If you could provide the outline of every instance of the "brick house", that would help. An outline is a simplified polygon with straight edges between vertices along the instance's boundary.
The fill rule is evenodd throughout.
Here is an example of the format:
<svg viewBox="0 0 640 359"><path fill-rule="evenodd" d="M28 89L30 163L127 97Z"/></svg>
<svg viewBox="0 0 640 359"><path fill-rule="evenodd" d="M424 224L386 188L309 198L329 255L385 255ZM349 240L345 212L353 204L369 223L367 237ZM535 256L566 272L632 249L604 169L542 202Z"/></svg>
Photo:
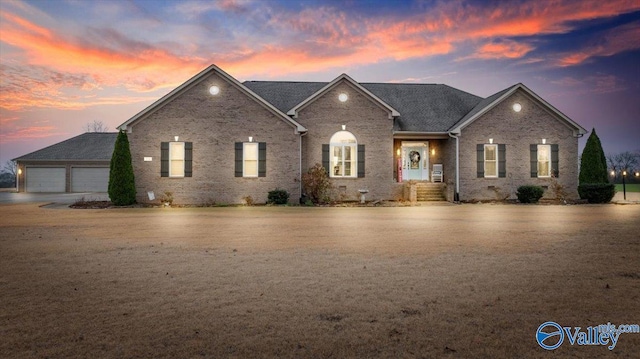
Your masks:
<svg viewBox="0 0 640 359"><path fill-rule="evenodd" d="M327 169L340 199L357 200L361 189L369 190L368 199L401 199L407 182L427 183L443 180L438 186L448 200L470 201L514 198L517 186L531 184L546 186L545 197L554 198L552 182L557 181L567 192L569 198L577 198L578 162L578 139L587 131L522 84L516 84L485 99L445 85L423 84L359 83L344 74L328 83L304 82L250 81L241 83L214 64L201 72L118 127L128 132L135 174L138 201L148 201L147 192L161 193L171 190L177 203L240 203L249 195L258 203L266 201L268 192L276 188L286 189L295 203L302 194L301 174L318 162Z"/></svg>

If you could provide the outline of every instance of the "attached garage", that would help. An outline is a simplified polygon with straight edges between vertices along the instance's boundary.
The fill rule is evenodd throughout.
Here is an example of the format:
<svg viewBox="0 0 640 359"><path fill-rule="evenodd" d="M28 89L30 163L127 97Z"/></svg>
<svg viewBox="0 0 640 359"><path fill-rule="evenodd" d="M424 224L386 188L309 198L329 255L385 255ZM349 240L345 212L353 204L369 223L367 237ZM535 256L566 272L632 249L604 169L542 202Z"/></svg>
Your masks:
<svg viewBox="0 0 640 359"><path fill-rule="evenodd" d="M108 185L110 161L118 133L85 133L14 159L17 163L18 169L18 192L108 192Z"/></svg>
<svg viewBox="0 0 640 359"><path fill-rule="evenodd" d="M66 180L66 167L26 167L26 192L65 192Z"/></svg>
<svg viewBox="0 0 640 359"><path fill-rule="evenodd" d="M109 167L71 167L71 192L107 192L108 188L109 174Z"/></svg>

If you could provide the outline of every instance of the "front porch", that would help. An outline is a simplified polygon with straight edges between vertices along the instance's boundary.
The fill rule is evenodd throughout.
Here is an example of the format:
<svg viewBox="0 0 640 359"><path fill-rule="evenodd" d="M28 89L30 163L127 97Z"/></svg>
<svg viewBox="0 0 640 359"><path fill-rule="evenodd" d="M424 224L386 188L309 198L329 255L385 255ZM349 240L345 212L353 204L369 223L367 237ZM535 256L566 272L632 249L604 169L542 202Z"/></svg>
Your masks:
<svg viewBox="0 0 640 359"><path fill-rule="evenodd" d="M432 182L444 182L444 174L443 170L445 157L444 148L447 140L443 139L394 139L394 181L401 183L409 181Z"/></svg>

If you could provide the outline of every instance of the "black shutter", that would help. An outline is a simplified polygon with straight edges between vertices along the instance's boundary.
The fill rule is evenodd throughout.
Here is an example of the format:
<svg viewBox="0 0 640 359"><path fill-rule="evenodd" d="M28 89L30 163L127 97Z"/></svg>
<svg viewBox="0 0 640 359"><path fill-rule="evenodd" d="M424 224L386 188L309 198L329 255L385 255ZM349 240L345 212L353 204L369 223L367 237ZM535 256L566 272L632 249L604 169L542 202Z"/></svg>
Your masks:
<svg viewBox="0 0 640 359"><path fill-rule="evenodd" d="M184 157L185 155L184 173L185 177L192 177L192 154L193 146L192 142L185 142L185 144L184 151L185 149Z"/></svg>
<svg viewBox="0 0 640 359"><path fill-rule="evenodd" d="M556 144L552 144L551 147L551 165L552 175L556 177L556 178L559 177L559 146Z"/></svg>
<svg viewBox="0 0 640 359"><path fill-rule="evenodd" d="M538 173L537 162L538 161L537 156L537 144L531 144L530 147L530 163L531 171L530 175L532 179L538 177Z"/></svg>
<svg viewBox="0 0 640 359"><path fill-rule="evenodd" d="M358 155L357 166L358 166L357 173L358 178L364 178L365 176L365 145L358 145L358 150L357 157Z"/></svg>
<svg viewBox="0 0 640 359"><path fill-rule="evenodd" d="M327 176L329 176L329 172L330 148L329 144L323 144L322 147L322 166L324 167L325 171L327 174Z"/></svg>
<svg viewBox="0 0 640 359"><path fill-rule="evenodd" d="M261 177L266 177L266 143L264 142L259 142L258 147L258 176Z"/></svg>
<svg viewBox="0 0 640 359"><path fill-rule="evenodd" d="M241 142L236 142L235 145L235 177L242 177L243 175L243 143Z"/></svg>
<svg viewBox="0 0 640 359"><path fill-rule="evenodd" d="M484 176L484 144L477 144L477 178L483 178Z"/></svg>
<svg viewBox="0 0 640 359"><path fill-rule="evenodd" d="M498 144L498 177L502 178L506 177L506 145L504 144Z"/></svg>
<svg viewBox="0 0 640 359"><path fill-rule="evenodd" d="M168 177L169 175L169 142L161 142L161 158L160 162L161 166L161 177Z"/></svg>

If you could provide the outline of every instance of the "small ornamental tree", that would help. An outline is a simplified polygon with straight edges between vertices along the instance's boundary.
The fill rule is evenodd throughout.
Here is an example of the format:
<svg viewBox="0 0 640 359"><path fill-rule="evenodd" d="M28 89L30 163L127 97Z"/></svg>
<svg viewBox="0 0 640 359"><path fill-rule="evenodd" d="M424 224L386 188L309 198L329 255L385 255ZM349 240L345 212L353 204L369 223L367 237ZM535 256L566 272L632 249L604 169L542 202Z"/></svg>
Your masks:
<svg viewBox="0 0 640 359"><path fill-rule="evenodd" d="M108 193L110 198L114 205L121 206L132 205L135 201L136 193L134 175L128 138L125 131L120 131L117 137L113 153L110 164L110 172L108 188Z"/></svg>
<svg viewBox="0 0 640 359"><path fill-rule="evenodd" d="M591 203L606 203L610 201L615 193L614 189L614 185L609 183L607 171L607 163L601 143L594 128L588 139L582 154L580 170L578 191L581 198L586 199Z"/></svg>
<svg viewBox="0 0 640 359"><path fill-rule="evenodd" d="M317 162L314 167L309 168L308 172L302 175L302 183L307 195L312 202L316 204L329 202L330 198L330 192L333 187L328 174L324 167Z"/></svg>
<svg viewBox="0 0 640 359"><path fill-rule="evenodd" d="M588 139L582 154L579 178L580 185L581 184L609 183L607 171L607 163L601 143L596 133L595 129L593 129Z"/></svg>

